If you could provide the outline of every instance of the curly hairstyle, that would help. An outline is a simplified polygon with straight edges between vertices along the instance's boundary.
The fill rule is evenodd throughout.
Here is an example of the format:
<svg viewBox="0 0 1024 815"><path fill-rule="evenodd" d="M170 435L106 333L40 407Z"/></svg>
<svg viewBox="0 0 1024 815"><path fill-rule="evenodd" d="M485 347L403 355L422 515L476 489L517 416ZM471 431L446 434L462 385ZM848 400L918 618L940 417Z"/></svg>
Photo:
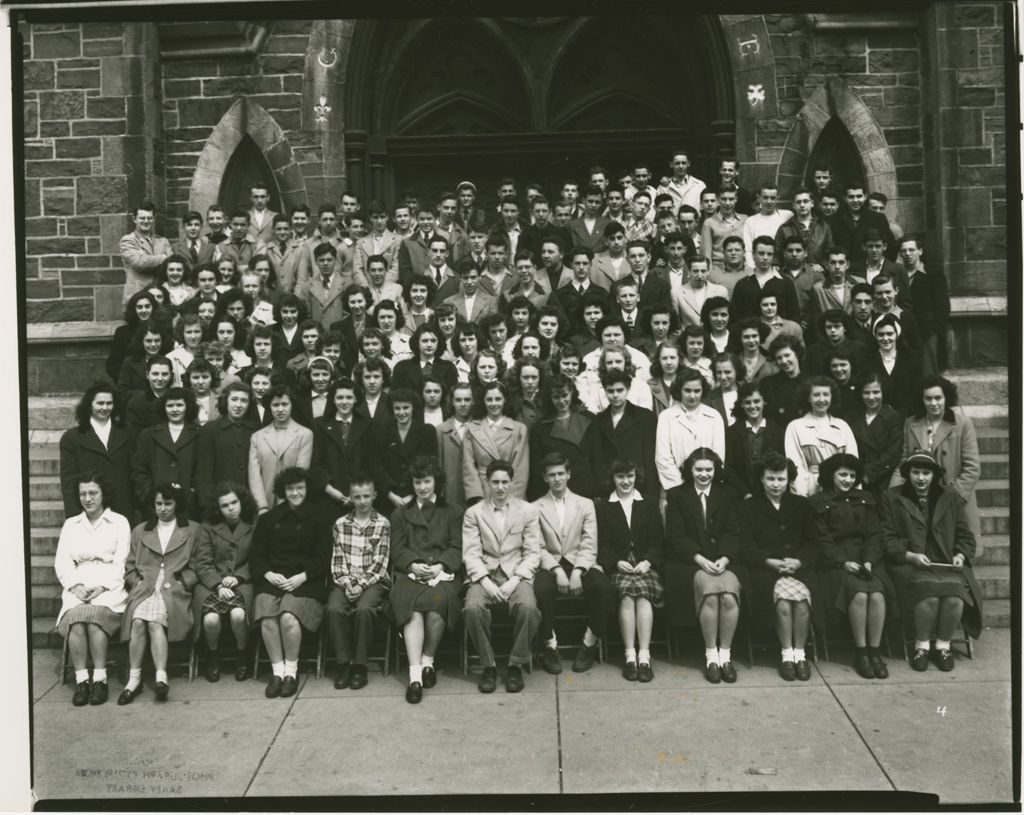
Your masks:
<svg viewBox="0 0 1024 815"><path fill-rule="evenodd" d="M438 328L428 321L417 327L410 338L410 349L413 355L413 358L418 360L420 356L420 342L423 335L428 333L434 335L437 340L437 348L434 357L439 359L443 351L443 336Z"/></svg>
<svg viewBox="0 0 1024 815"><path fill-rule="evenodd" d="M842 468L848 468L853 470L856 475L855 484L861 483L863 479L864 469L863 463L859 457L849 453L842 452L834 454L820 463L817 480L820 486L826 490L833 487L835 473Z"/></svg>
<svg viewBox="0 0 1024 815"><path fill-rule="evenodd" d="M553 394L566 390L570 392L570 412L576 412L584 408L583 404L579 397L578 389L574 380L556 371L548 376L540 392L540 406L542 414L545 418L555 417L557 412L553 403Z"/></svg>
<svg viewBox="0 0 1024 815"><path fill-rule="evenodd" d="M433 279L425 275L414 274L410 278L403 286L402 298L411 309L412 303L410 295L413 285L421 285L427 287L427 294L425 302L429 305L435 299L437 292L437 285Z"/></svg>
<svg viewBox="0 0 1024 815"><path fill-rule="evenodd" d="M623 356L625 365L624 372L630 381L636 376L636 369L628 348L610 348L602 348L598 360L598 371L599 377L603 378L608 371L606 364L607 355L613 353L617 353Z"/></svg>
<svg viewBox="0 0 1024 815"><path fill-rule="evenodd" d="M669 305L663 304L657 304L642 309L639 325L648 336L653 337L654 333L651 324L653 317L659 314L667 314L669 317L669 326L667 337L670 337L680 330L681 322L677 311Z"/></svg>
<svg viewBox="0 0 1024 815"><path fill-rule="evenodd" d="M157 285L164 286L167 282L167 267L172 263L177 263L183 265L183 275L182 282L186 285L194 285L193 272L189 259L181 254L172 254L166 258L156 271L154 275L154 281Z"/></svg>
<svg viewBox="0 0 1024 815"><path fill-rule="evenodd" d="M510 395L508 387L501 381L496 380L481 385L479 389L478 394L474 401L473 409L471 414L474 419L483 419L488 415L485 403L485 397L490 392L496 390L504 397L504 403L502 412L504 416L513 417Z"/></svg>
<svg viewBox="0 0 1024 815"><path fill-rule="evenodd" d="M75 408L75 416L78 432L87 433L90 427L92 404L98 394L103 393L111 394L113 401L113 409L111 415L111 421L120 426L123 418L124 404L118 393L116 386L105 380L97 380L86 389Z"/></svg>
<svg viewBox="0 0 1024 815"><path fill-rule="evenodd" d="M777 472L786 471L790 487L797 476L797 469L795 464L783 454L775 451L767 451L760 460L754 464L754 476L757 481L760 482L765 472Z"/></svg>
<svg viewBox="0 0 1024 815"><path fill-rule="evenodd" d="M663 350L667 349L671 349L675 350L679 358L679 367L682 368L683 352L679 347L675 340L666 340L657 346L653 355L650 370L653 377L660 379L665 373L661 364L660 357Z"/></svg>
<svg viewBox="0 0 1024 815"><path fill-rule="evenodd" d="M186 327L193 326L198 326L200 329L200 344L202 341L202 323L196 313L182 313L179 320L175 324L173 332L174 338L182 347L186 346L184 332Z"/></svg>
<svg viewBox="0 0 1024 815"><path fill-rule="evenodd" d="M477 342L477 350L478 354L486 346L486 341L479 327L475 322L459 322L449 344L449 350L453 357L457 358L463 356L461 350L461 339L465 336L471 336L475 338Z"/></svg>
<svg viewBox="0 0 1024 815"><path fill-rule="evenodd" d="M705 332L711 332L712 328L710 322L710 312L723 308L730 309L730 303L728 299L720 296L714 296L708 298L704 303L701 310L700 317L701 326Z"/></svg>
<svg viewBox="0 0 1024 815"><path fill-rule="evenodd" d="M391 377L391 370L387 363L382 360L374 359L368 359L357 364L353 374L353 378L357 387L357 395L359 399L364 399L366 395L363 385L363 376L366 371L376 371L381 372L383 383L382 397L386 390L390 387Z"/></svg>
<svg viewBox="0 0 1024 815"><path fill-rule="evenodd" d="M368 338L380 340L381 345L381 357L385 359L392 359L392 352L390 340L379 328L371 327L366 327L363 332L358 341L358 351L366 358L367 356L363 347L363 343Z"/></svg>
<svg viewBox="0 0 1024 815"><path fill-rule="evenodd" d="M184 424L196 424L198 413L198 408L191 390L181 387L170 387L158 400L158 414L161 418L161 422L166 422L166 406L167 402L176 400L185 401L185 407Z"/></svg>
<svg viewBox="0 0 1024 815"><path fill-rule="evenodd" d="M249 406L251 409L254 399L253 393L249 384L243 381L232 381L227 384L219 394L217 400L217 405L218 411L221 416L228 416L228 399L231 393L236 392L241 392L245 394L249 401ZM256 371L260 369L254 368L250 371ZM251 376L247 377L251 380Z"/></svg>
<svg viewBox="0 0 1024 815"><path fill-rule="evenodd" d="M801 395L800 402L804 408L803 415L810 414L812 410L809 398L814 387L828 387L831 395L831 403L828 413L832 416L838 416L842 407L842 396L838 383L830 377L815 375L805 380L801 386Z"/></svg>
<svg viewBox="0 0 1024 815"><path fill-rule="evenodd" d="M154 356L164 356L173 349L173 342L170 332L159 322L152 318L139 323L130 340L127 349L127 356L138 361L145 361L147 356L144 346L144 339L147 334L151 333L159 335L161 340L160 349Z"/></svg>
<svg viewBox="0 0 1024 815"><path fill-rule="evenodd" d="M340 390L347 389L352 391L358 401L358 389L356 384L352 379L345 377L340 377L331 383L326 395L327 396L325 409L322 418L329 419L337 418L337 408L335 402L336 393Z"/></svg>
<svg viewBox="0 0 1024 815"><path fill-rule="evenodd" d="M514 343L512 351L512 356L514 360L518 361L523 357L522 348L522 341L527 338L532 338L537 340L540 347L540 361L545 362L550 358L551 348L550 342L531 329L519 335Z"/></svg>
<svg viewBox="0 0 1024 815"><path fill-rule="evenodd" d="M541 361L529 357L519 358L506 375L506 382L508 387L509 397L512 403L512 415L517 415L522 407L524 399L521 382L521 375L524 368L533 367L538 371L538 389L536 397L539 401L545 388L548 372L547 366Z"/></svg>
<svg viewBox="0 0 1024 815"><path fill-rule="evenodd" d="M445 496L447 484L444 469L435 455L419 455L414 458L408 469L408 484L411 495L411 500L415 501L415 495L412 489L412 483L414 479L432 477L435 483L435 505L440 506L446 506Z"/></svg>
<svg viewBox="0 0 1024 815"><path fill-rule="evenodd" d="M278 499L285 499L285 492L287 487L299 483L304 483L307 487L307 494L304 502L310 498L308 488L311 481L309 472L306 468L295 466L287 467L277 473L274 480L273 488L274 494Z"/></svg>
<svg viewBox="0 0 1024 815"><path fill-rule="evenodd" d="M214 320L210 325L216 338L219 326L226 323L230 324L234 330L234 337L230 349L241 349L245 346L246 334L244 326L234 318L224 313L214 318ZM224 356L229 356L229 353Z"/></svg>
<svg viewBox="0 0 1024 815"><path fill-rule="evenodd" d="M192 391L191 376L194 372L203 373L209 373L211 377L211 390L214 391L219 387L221 379L220 373L209 361L202 357L196 356L186 369L182 377L183 387L191 393Z"/></svg>
<svg viewBox="0 0 1024 815"><path fill-rule="evenodd" d="M737 397L731 411L733 416L737 422L743 422L746 418L746 414L743 407L743 402L750 396L755 393L761 395L763 401L763 393L759 382L755 381L753 382L744 382L738 385L737 392Z"/></svg>
<svg viewBox="0 0 1024 815"><path fill-rule="evenodd" d="M124 319L125 324L135 327L141 322L136 310L138 303L142 300L146 300L150 303L151 309L151 315L156 314L160 307L151 293L146 290L141 290L132 295L125 306Z"/></svg>
<svg viewBox="0 0 1024 815"><path fill-rule="evenodd" d="M211 525L218 524L224 520L219 508L219 499L233 492L239 500L241 507L240 520L250 524L254 522L257 516L257 505L254 498L246 487L236 482L230 481L220 481L214 485L210 493L210 500L205 509L204 520Z"/></svg>
<svg viewBox="0 0 1024 815"><path fill-rule="evenodd" d="M308 318L308 310L304 302L294 294L290 292L282 293L273 307L273 314L275 323L282 323L281 312L282 307L296 308L298 310L297 325L299 325Z"/></svg>
<svg viewBox="0 0 1024 815"><path fill-rule="evenodd" d="M395 313L395 330L401 330L405 325L405 318L403 310L394 300L388 299L383 299L373 307L374 321L378 320L377 316L382 309Z"/></svg>
<svg viewBox="0 0 1024 815"><path fill-rule="evenodd" d="M188 492L179 484L166 481L157 483L149 490L145 503L152 509L158 495L166 499L171 498L175 503L175 513L177 525L181 527L187 526L189 522L188 515L190 510ZM155 515L146 523L144 528L148 531L155 529L158 523Z"/></svg>
<svg viewBox="0 0 1024 815"><path fill-rule="evenodd" d="M256 254L251 257L247 269L247 273L252 273L259 274L256 270L257 263L266 261L269 265L269 274L265 280L261 279L261 289L265 292L276 291L279 285L274 265L269 256L265 254Z"/></svg>
<svg viewBox="0 0 1024 815"><path fill-rule="evenodd" d="M914 411L914 416L921 419L925 414L923 395L926 390L937 387L942 390L945 400L945 406L944 421L954 423L955 415L952 409L959 404L958 388L955 383L939 375L931 374L921 378L917 392L920 399Z"/></svg>
<svg viewBox="0 0 1024 815"><path fill-rule="evenodd" d="M701 399L706 398L709 388L709 386L702 373L698 369L681 366L669 388L672 399L677 403L681 403L683 386L692 382L696 382L700 384L701 388Z"/></svg>
<svg viewBox="0 0 1024 815"><path fill-rule="evenodd" d="M476 385L483 385L477 374L477 366L481 358L489 358L495 360L497 369L496 380L503 381L507 370L507 366L502 356L489 348L484 347L480 349L472 366L470 374L470 381Z"/></svg>

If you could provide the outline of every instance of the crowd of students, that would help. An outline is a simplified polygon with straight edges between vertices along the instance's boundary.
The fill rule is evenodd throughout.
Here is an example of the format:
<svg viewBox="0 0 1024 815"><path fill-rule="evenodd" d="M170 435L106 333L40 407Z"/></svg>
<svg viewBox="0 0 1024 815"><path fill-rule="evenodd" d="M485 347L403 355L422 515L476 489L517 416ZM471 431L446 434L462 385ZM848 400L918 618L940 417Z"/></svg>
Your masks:
<svg viewBox="0 0 1024 815"><path fill-rule="evenodd" d="M514 624L505 689L518 692L533 653L547 672L562 671L555 625L558 597L582 596L588 623L573 660L573 671L589 671L616 615L627 680L650 681L653 610L663 607L670 627L700 627L708 682L737 681L730 648L744 603L753 628L774 620L783 679L809 679L805 647L812 624L853 634L856 672L867 679L889 675L878 648L886 618L912 618L914 670L954 668L950 640L960 624L971 637L980 632L981 596L970 567L980 532L974 491L981 469L974 429L941 371L948 296L940 271L924 269L919 241L867 206L863 188L849 186L841 212L825 171L793 198L795 212L779 209L776 187L762 184L755 197L737 185L737 163L723 160L717 191L688 175L688 156L679 153L657 191L642 164L616 184L594 167L581 197L576 182L565 182L553 207L536 184L528 189L530 219L521 218L514 182L503 179L497 213L475 207L476 187L464 181L429 209L408 198L390 212L345 192L341 209L323 204L312 236L305 207L283 216L266 210L266 190L253 186L253 210L233 212L226 230L222 210L184 216L184 235L174 246L154 234L152 206L135 209L136 230L121 241L126 268L126 322L114 332L105 378L87 390L60 445L65 514L55 565L64 593L58 628L68 639L78 705L106 701L106 638L119 632L129 643L130 676L119 705L138 696L147 646L156 667L156 697L167 699L167 641L202 637L206 679L218 681L223 625L232 629L236 680L248 679L252 629L257 624L272 667L268 697L294 694L301 637L325 624L337 663L335 688L363 688L375 617L385 612L402 633L410 667L406 700L415 704L437 681L433 660L444 632L463 623L483 666L480 691L497 688L490 609L506 605Z"/></svg>

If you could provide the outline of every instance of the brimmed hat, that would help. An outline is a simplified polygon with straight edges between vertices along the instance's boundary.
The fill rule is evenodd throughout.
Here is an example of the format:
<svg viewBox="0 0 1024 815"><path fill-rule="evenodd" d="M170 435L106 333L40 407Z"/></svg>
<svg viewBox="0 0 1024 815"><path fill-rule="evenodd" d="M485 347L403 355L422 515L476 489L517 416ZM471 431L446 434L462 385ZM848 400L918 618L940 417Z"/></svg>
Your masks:
<svg viewBox="0 0 1024 815"><path fill-rule="evenodd" d="M901 476L905 479L909 479L909 472L911 468L927 468L937 475L941 475L943 472L942 468L933 456L922 451L919 451L914 453L901 463L899 469Z"/></svg>
<svg viewBox="0 0 1024 815"><path fill-rule="evenodd" d="M477 186L470 181L460 181L456 188L456 192L460 192L464 188L470 188L475 194L477 191Z"/></svg>

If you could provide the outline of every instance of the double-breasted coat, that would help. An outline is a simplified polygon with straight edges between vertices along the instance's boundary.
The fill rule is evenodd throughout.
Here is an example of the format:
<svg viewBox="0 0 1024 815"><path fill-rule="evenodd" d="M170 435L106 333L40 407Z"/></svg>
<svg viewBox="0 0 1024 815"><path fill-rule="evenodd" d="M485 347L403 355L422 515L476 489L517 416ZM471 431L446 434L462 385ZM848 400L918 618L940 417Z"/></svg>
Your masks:
<svg viewBox="0 0 1024 815"><path fill-rule="evenodd" d="M244 486L248 485L248 471L249 449L251 437L258 428L257 419L247 417L236 421L227 416L221 416L203 426L199 432L196 453L195 483L201 505L208 505L213 499L213 489L218 482L229 481Z"/></svg>
<svg viewBox="0 0 1024 815"><path fill-rule="evenodd" d="M596 481L597 494L606 494L612 491L612 480L607 470L616 458L625 458L643 470L643 480L638 479L639 491L646 496L656 496L660 488L655 458L655 445L657 422L653 412L627 402L622 416L617 426L613 426L610 407L596 416L590 428L590 457Z"/></svg>
<svg viewBox="0 0 1024 815"><path fill-rule="evenodd" d="M269 571L281 574L288 578L304 572L308 580L290 593L297 597L313 598L323 603L327 597L327 580L333 544L332 528L334 519L307 493L307 499L294 509L285 501L258 518L253 534L249 557L249 567L255 594L265 593L281 597L286 591L266 581L265 574Z"/></svg>
<svg viewBox="0 0 1024 815"><path fill-rule="evenodd" d="M96 470L105 475L111 487L111 496L104 495L104 506L129 519L134 516L131 471L131 463L135 448L135 436L130 431L113 424L105 447L89 423L84 432L77 427L67 430L61 437L59 444L61 489L65 516L72 517L83 512L78 497L78 477Z"/></svg>
<svg viewBox="0 0 1024 815"><path fill-rule="evenodd" d="M888 488L890 479L901 458L903 435L903 419L891 406L883 404L870 424L866 421L864 412L862 408L847 414L847 420L857 442L859 455L864 468L863 486L875 494L876 501L880 501L883 493Z"/></svg>
<svg viewBox="0 0 1024 815"><path fill-rule="evenodd" d="M527 427L523 424L504 415L498 424L491 428L489 419L473 420L467 427L463 443L463 482L466 499L479 498L488 495L486 469L491 462L500 459L511 463L513 471L511 495L520 499L526 499L530 460Z"/></svg>
<svg viewBox="0 0 1024 815"><path fill-rule="evenodd" d="M271 424L253 433L250 439L248 467L249 489L260 509L274 506L276 499L274 493L274 480L278 472L288 467L296 466L308 469L311 463L313 443L313 432L291 419L287 426L279 431Z"/></svg>
<svg viewBox="0 0 1024 815"><path fill-rule="evenodd" d="M192 568L198 580L193 592L193 609L197 636L201 627L202 606L208 596L217 590L223 578L230 576L237 578L239 582L234 591L243 598L247 620L251 622L253 605L253 584L249 566L249 558L255 525L240 519L233 530L224 522L214 524L204 523L200 526L192 557Z"/></svg>
<svg viewBox="0 0 1024 815"><path fill-rule="evenodd" d="M629 561L631 554L635 563L647 560L655 572L662 572L665 549L665 537L658 502L654 497L633 501L630 519L628 523L621 503L604 499L595 500L598 534L598 563L608 576L614 575L618 570L617 563L622 560Z"/></svg>
<svg viewBox="0 0 1024 815"><path fill-rule="evenodd" d="M185 424L175 442L165 422L143 430L139 434L131 468L134 491L138 506L144 507L154 486L163 482L178 483L187 494L192 504L190 510L195 510L195 490L194 477L199 431L195 425Z"/></svg>
<svg viewBox="0 0 1024 815"><path fill-rule="evenodd" d="M167 611L167 639L172 642L185 640L193 629L191 594L198 580L190 562L198 536L199 525L191 521L179 522L172 533L165 551L161 550L156 520L137 525L132 531L130 549L126 563L124 584L128 591L128 602L122 621L121 639L127 641L130 637L132 619L135 609L155 591L160 591ZM156 582L162 568L164 580L160 586Z"/></svg>

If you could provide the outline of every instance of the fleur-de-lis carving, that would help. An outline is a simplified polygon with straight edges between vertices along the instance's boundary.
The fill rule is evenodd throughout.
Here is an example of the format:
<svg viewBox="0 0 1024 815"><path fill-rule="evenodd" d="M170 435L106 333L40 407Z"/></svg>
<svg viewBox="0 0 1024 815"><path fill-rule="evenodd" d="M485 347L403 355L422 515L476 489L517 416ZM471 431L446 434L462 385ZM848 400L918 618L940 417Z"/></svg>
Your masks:
<svg viewBox="0 0 1024 815"><path fill-rule="evenodd" d="M319 104L315 105L313 109L316 123L324 123L328 120L328 116L331 111L331 106L327 104L327 97L322 94L319 98Z"/></svg>

